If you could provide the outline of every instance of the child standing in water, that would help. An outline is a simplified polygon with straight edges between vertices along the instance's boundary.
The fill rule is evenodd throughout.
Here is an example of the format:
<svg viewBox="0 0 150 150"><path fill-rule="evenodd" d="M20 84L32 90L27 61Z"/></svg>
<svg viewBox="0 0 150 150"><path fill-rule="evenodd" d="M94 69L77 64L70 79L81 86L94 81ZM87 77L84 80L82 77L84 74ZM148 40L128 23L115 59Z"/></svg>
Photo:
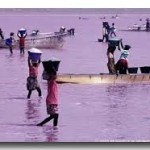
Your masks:
<svg viewBox="0 0 150 150"><path fill-rule="evenodd" d="M30 99L32 92L32 91L36 89L40 98L42 95L40 87L38 83L37 77L38 75L38 68L40 63L40 59L38 62L33 62L29 57L28 59L29 73L29 77L27 79L27 90L29 91L28 94L27 98Z"/></svg>
<svg viewBox="0 0 150 150"><path fill-rule="evenodd" d="M14 33L12 31L10 34L10 38L6 39L5 43L9 48L11 56L13 53L13 45L15 41L14 37Z"/></svg>
<svg viewBox="0 0 150 150"><path fill-rule="evenodd" d="M20 37L19 40L19 42L20 54L24 54L25 52L24 53L25 45L25 37Z"/></svg>
<svg viewBox="0 0 150 150"><path fill-rule="evenodd" d="M53 119L53 126L57 126L58 122L58 89L56 81L57 75L56 76L56 71L54 71L48 74L48 82L47 80L48 86L48 92L46 100L47 112L48 115L51 115L45 119L40 123L37 124L37 126L41 126L48 122L52 119Z"/></svg>
<svg viewBox="0 0 150 150"><path fill-rule="evenodd" d="M112 25L110 32L110 37L116 37L116 35L115 30L116 32L115 24L113 22Z"/></svg>
<svg viewBox="0 0 150 150"><path fill-rule="evenodd" d="M22 28L19 30L18 31L17 35L19 38L19 44L20 54L24 54L25 52L24 53L25 45L25 39L27 35L27 33L26 29Z"/></svg>

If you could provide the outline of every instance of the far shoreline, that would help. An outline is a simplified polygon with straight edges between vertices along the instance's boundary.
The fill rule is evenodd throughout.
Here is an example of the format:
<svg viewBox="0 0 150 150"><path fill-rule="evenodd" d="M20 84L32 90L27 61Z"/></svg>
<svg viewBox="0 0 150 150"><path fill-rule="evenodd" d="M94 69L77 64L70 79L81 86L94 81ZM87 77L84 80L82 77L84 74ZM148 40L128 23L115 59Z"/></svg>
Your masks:
<svg viewBox="0 0 150 150"><path fill-rule="evenodd" d="M26 13L28 14L37 13L60 14L58 15L63 14L61 15L66 14L81 14L79 15L86 14L94 14L92 15L97 14L146 14L150 13L150 8L0 8L0 14L7 13L7 14L10 13L11 15L12 11L14 13L18 13L22 14Z"/></svg>

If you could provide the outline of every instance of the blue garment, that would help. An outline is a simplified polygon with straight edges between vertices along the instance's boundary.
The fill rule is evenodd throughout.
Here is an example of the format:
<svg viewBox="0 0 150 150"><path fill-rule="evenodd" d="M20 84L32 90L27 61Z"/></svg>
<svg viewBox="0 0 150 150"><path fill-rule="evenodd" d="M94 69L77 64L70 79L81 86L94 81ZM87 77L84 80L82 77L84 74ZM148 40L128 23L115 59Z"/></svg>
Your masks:
<svg viewBox="0 0 150 150"><path fill-rule="evenodd" d="M12 44L12 38L9 38L5 40L5 44L8 46L11 46Z"/></svg>

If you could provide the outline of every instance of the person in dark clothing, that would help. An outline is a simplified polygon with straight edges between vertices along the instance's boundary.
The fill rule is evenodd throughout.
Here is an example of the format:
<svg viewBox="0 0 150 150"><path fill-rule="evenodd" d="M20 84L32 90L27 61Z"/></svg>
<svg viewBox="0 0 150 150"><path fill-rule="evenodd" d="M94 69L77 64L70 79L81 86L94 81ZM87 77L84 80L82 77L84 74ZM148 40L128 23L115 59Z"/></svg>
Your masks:
<svg viewBox="0 0 150 150"><path fill-rule="evenodd" d="M102 40L104 43L104 39L106 43L107 42L109 41L110 27L108 23L109 22L103 22L103 35Z"/></svg>
<svg viewBox="0 0 150 150"><path fill-rule="evenodd" d="M150 23L148 18L146 21L146 31L149 31L150 29Z"/></svg>
<svg viewBox="0 0 150 150"><path fill-rule="evenodd" d="M116 37L116 35L115 31L116 31L115 25L116 24L112 23L112 26L110 30L110 37Z"/></svg>
<svg viewBox="0 0 150 150"><path fill-rule="evenodd" d="M4 39L4 37L2 29L0 27L0 36L3 41Z"/></svg>
<svg viewBox="0 0 150 150"><path fill-rule="evenodd" d="M107 66L110 74L116 74L115 63L114 54L116 47L117 46L109 46L107 50L107 54L108 60Z"/></svg>

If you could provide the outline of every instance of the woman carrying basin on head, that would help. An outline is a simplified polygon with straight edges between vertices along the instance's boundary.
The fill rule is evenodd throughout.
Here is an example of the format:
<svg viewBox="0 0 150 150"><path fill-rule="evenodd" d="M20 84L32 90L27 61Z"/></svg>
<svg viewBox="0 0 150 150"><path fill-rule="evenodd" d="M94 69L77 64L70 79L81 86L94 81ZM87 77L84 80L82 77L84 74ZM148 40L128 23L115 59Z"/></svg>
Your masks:
<svg viewBox="0 0 150 150"><path fill-rule="evenodd" d="M42 126L46 123L53 119L53 126L57 126L58 122L58 89L56 81L57 75L55 70L53 71L52 72L47 74L47 86L48 84L47 92L47 96L46 100L47 114L50 116L48 117L41 122L36 125L38 126Z"/></svg>
<svg viewBox="0 0 150 150"><path fill-rule="evenodd" d="M29 73L29 77L27 79L27 87L28 93L27 98L30 99L31 95L33 90L37 90L39 97L43 96L42 95L41 89L38 82L37 78L38 74L38 70L40 62L40 60L37 62L33 62L29 57L28 59Z"/></svg>
<svg viewBox="0 0 150 150"><path fill-rule="evenodd" d="M26 29L22 28L19 30L18 31L17 35L19 38L19 44L20 54L24 54L25 44L25 39L27 35L27 33Z"/></svg>
<svg viewBox="0 0 150 150"><path fill-rule="evenodd" d="M28 94L27 98L30 99L31 95L33 90L37 90L39 97L43 96L42 95L42 94L38 81L38 71L41 60L41 56L42 52L39 50L35 48L33 48L29 50L28 53L29 54L28 59L29 75L27 79L27 86Z"/></svg>
<svg viewBox="0 0 150 150"><path fill-rule="evenodd" d="M110 74L116 74L115 63L114 54L116 47L117 46L110 46L109 44L107 51L107 55L108 61L107 66Z"/></svg>
<svg viewBox="0 0 150 150"><path fill-rule="evenodd" d="M58 90L57 83L56 81L58 68L60 61L56 60L49 60L51 61L47 61L43 62L44 70L46 74L47 85L48 85L47 90L46 104L47 110L47 114L50 116L48 117L41 122L36 125L38 126L42 126L46 123L53 119L53 126L57 126L58 122L58 115L59 117L58 110Z"/></svg>

